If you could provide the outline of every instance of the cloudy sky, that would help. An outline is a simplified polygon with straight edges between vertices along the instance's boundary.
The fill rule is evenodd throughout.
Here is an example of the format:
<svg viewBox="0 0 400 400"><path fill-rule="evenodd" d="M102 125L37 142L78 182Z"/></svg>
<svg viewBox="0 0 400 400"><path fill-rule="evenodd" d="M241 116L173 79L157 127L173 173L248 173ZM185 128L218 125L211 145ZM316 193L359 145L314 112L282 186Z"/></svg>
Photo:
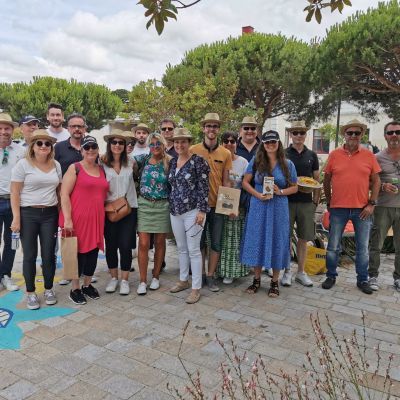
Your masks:
<svg viewBox="0 0 400 400"><path fill-rule="evenodd" d="M177 22L172 21L167 24L163 34L159 37L153 27L146 31L143 7L136 5L136 0L0 0L1 27L0 32L0 82L28 81L34 76L51 76L105 84L111 88L129 88L140 81L154 78L160 79L168 63L178 64L186 51L200 44L240 35L242 26L251 25L259 32L274 33L280 32L288 36L293 35L306 41L316 36L323 37L327 28L332 24L341 21L357 10L364 10L377 4L377 0L352 0L353 8L346 7L344 14L325 12L320 26L315 21L308 23L304 22L305 15L302 11L306 4L306 0L204 0L194 7L181 11Z"/></svg>

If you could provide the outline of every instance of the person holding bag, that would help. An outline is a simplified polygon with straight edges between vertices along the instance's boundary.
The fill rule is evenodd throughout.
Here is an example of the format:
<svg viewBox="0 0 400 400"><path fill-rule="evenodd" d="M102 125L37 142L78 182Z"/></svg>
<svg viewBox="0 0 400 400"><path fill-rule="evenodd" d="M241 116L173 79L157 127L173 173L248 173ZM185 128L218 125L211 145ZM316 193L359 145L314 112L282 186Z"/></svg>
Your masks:
<svg viewBox="0 0 400 400"><path fill-rule="evenodd" d="M60 216L60 226L64 228L66 232L74 232L77 238L78 246L78 276L83 275L83 284L81 288L79 279L72 279L72 289L69 297L76 304L86 304L86 296L92 299L99 299L99 293L91 284L91 280L97 265L98 250L104 250L104 238L105 212L104 205L109 187L103 168L96 163L99 151L96 139L91 136L85 136L82 142L82 161L71 165L64 176L61 189L61 200L62 212Z"/></svg>
<svg viewBox="0 0 400 400"><path fill-rule="evenodd" d="M106 289L107 294L115 292L119 283L120 287L119 293L127 296L130 292L128 277L132 262L132 250L135 246L136 236L137 212L137 196L133 176L133 161L127 157L127 143L132 141L132 137L125 132L114 128L109 135L104 136L104 139L107 143L106 152L101 158L101 165L103 166L107 180L109 184L109 190L106 201L106 216L104 233L106 252L106 261L111 277ZM121 278L120 284L118 278L118 251L120 256Z"/></svg>
<svg viewBox="0 0 400 400"><path fill-rule="evenodd" d="M35 292L36 262L38 250L38 237L40 242L45 292L44 297L47 305L53 305L58 302L53 288L53 284L56 267L54 254L57 236L58 220L58 193L62 178L61 166L54 158L54 150L53 146L56 140L50 136L46 130L37 130L33 132L25 158L19 160L12 170L11 181L11 202L13 217L11 228L12 232L20 232L23 251L23 275L26 283L27 299L27 309L34 310L40 308L39 298Z"/></svg>

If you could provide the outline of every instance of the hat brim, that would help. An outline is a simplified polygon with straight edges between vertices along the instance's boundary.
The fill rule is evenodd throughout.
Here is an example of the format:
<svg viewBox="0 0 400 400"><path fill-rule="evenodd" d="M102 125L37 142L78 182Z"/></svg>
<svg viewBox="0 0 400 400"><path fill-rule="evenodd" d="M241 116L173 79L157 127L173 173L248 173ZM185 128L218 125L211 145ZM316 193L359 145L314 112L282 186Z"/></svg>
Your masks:
<svg viewBox="0 0 400 400"><path fill-rule="evenodd" d="M135 134L137 130L141 130L146 131L149 135L151 132L151 130L149 128L143 127L134 127L132 130Z"/></svg>
<svg viewBox="0 0 400 400"><path fill-rule="evenodd" d="M221 126L222 125L222 121L220 120L209 119L207 120L203 120L201 121L201 125L203 126L207 123L217 123Z"/></svg>
<svg viewBox="0 0 400 400"><path fill-rule="evenodd" d="M38 140L44 140L49 141L54 145L57 141L57 139L52 137L48 135L36 135L31 138L32 143L33 142L36 142Z"/></svg>
<svg viewBox="0 0 400 400"><path fill-rule="evenodd" d="M351 123L353 124L348 124L341 127L340 130L340 134L344 136L345 132L345 130L351 127L358 127L362 129L364 135L367 129L367 125L360 123Z"/></svg>
<svg viewBox="0 0 400 400"><path fill-rule="evenodd" d="M124 135L118 134L107 134L109 135L105 135L103 138L105 141L106 142L108 143L109 140L113 138L118 138L124 140L126 142L128 142L128 137Z"/></svg>
<svg viewBox="0 0 400 400"><path fill-rule="evenodd" d="M246 126L253 126L257 127L260 126L256 123L248 122L250 123L241 123L240 127L241 125L241 127Z"/></svg>
<svg viewBox="0 0 400 400"><path fill-rule="evenodd" d="M190 141L194 140L193 139L193 137L185 135L179 135L175 136L168 140L176 141L174 140L182 140L186 139Z"/></svg>
<svg viewBox="0 0 400 400"><path fill-rule="evenodd" d="M0 123L7 124L13 127L14 128L18 127L18 123L12 121L4 120L0 120Z"/></svg>
<svg viewBox="0 0 400 400"><path fill-rule="evenodd" d="M30 123L31 122L35 121L39 123L40 123L40 120L36 118L34 118L19 124L20 126L26 124Z"/></svg>

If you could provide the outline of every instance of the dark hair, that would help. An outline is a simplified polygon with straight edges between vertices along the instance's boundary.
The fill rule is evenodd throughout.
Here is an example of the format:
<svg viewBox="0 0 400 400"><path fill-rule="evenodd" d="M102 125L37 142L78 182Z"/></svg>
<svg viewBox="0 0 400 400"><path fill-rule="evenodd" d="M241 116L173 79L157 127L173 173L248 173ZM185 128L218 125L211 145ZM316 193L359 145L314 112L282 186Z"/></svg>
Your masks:
<svg viewBox="0 0 400 400"><path fill-rule="evenodd" d="M161 125L164 123L169 123L173 124L173 127L176 128L176 124L175 121L171 120L173 119L168 118L164 118L160 123L160 127L161 129Z"/></svg>
<svg viewBox="0 0 400 400"><path fill-rule="evenodd" d="M384 129L384 133L386 133L387 129L388 126L393 125L400 125L400 122L395 120L394 120L392 121L391 121L386 124L385 123Z"/></svg>
<svg viewBox="0 0 400 400"><path fill-rule="evenodd" d="M114 138L112 137L107 141L106 152L101 158L101 160L107 167L112 167L112 163L115 161L114 158L113 154L111 150L111 142ZM128 164L127 146L127 142L125 140L125 144L124 149L120 156L120 162L121 166L127 166Z"/></svg>
<svg viewBox="0 0 400 400"><path fill-rule="evenodd" d="M66 120L67 124L68 124L71 119L74 118L78 118L82 119L85 125L86 125L86 121L85 117L82 114L75 112L73 113L72 113L68 116Z"/></svg>
<svg viewBox="0 0 400 400"><path fill-rule="evenodd" d="M260 143L256 152L255 160L256 170L257 171L262 174L266 173L272 176L272 169L268 155L266 151L263 143ZM281 169L285 178L287 187L294 183L290 181L290 177L287 159L286 159L284 150L281 140L279 143L277 153L277 162Z"/></svg>
<svg viewBox="0 0 400 400"><path fill-rule="evenodd" d="M60 109L63 113L64 110L64 107L60 104L52 102L48 104L47 111L48 111L52 108Z"/></svg>
<svg viewBox="0 0 400 400"><path fill-rule="evenodd" d="M232 137L236 142L237 144L238 138L238 134L234 132L228 131L227 131L223 133L221 137L222 142L223 142L229 138Z"/></svg>

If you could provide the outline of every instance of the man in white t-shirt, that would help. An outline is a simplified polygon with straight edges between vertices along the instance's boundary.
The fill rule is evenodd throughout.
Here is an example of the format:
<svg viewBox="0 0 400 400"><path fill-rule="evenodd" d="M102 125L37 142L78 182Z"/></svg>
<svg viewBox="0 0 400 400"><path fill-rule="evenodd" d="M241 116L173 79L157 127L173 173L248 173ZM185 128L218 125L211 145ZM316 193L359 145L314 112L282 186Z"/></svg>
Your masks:
<svg viewBox="0 0 400 400"><path fill-rule="evenodd" d="M144 154L150 154L150 150L146 142L148 137L150 133L150 129L147 125L143 123L140 123L132 129L136 139L137 140L133 150L130 154L130 157L132 157Z"/></svg>
<svg viewBox="0 0 400 400"><path fill-rule="evenodd" d="M69 139L70 135L67 129L63 128L64 116L64 110L62 105L55 103L49 103L47 112L46 116L49 123L49 127L47 129L49 135L57 140L57 142L63 141Z"/></svg>

